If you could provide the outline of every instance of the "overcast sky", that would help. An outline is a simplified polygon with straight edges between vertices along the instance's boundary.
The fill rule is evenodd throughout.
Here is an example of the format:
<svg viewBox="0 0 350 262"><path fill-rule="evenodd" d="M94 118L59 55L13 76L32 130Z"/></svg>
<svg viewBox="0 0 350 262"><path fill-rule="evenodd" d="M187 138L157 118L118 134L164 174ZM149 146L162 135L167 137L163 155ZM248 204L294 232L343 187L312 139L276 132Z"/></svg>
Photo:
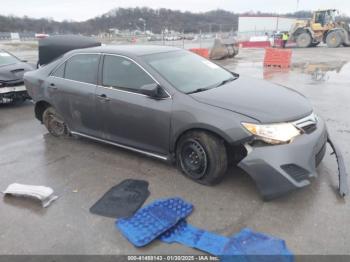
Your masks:
<svg viewBox="0 0 350 262"><path fill-rule="evenodd" d="M70 20L81 21L103 14L116 7L127 7L146 6L152 8L162 8L160 7L185 11L198 12L212 10L218 8L236 12L253 11L264 11L280 13L292 12L297 10L297 0L204 0L1 0L0 14L22 16L26 15L30 17L38 18L45 17L50 17L57 21L61 21L65 19ZM299 6L298 10L313 10L321 8L334 8L338 9L343 13L350 15L350 0L299 0Z"/></svg>

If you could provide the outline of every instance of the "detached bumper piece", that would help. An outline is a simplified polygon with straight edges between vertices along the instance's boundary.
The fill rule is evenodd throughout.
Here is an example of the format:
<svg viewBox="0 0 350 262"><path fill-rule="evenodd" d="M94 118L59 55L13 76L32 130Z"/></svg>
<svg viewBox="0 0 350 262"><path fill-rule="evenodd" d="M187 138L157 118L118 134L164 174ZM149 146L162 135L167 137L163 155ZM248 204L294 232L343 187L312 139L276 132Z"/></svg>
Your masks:
<svg viewBox="0 0 350 262"><path fill-rule="evenodd" d="M10 185L9 185L5 191L3 192L6 196L7 194L11 195L23 197L28 197L36 199L41 201L43 207L45 208L49 206L52 202L58 198L58 196L54 195L54 191L49 187L42 186L26 185L14 183Z"/></svg>
<svg viewBox="0 0 350 262"><path fill-rule="evenodd" d="M341 197L344 197L349 194L349 190L347 178L348 176L346 169L344 160L342 155L337 145L332 141L330 137L329 136L327 141L332 148L333 149L333 153L336 157L336 158L338 165L338 169L339 175L338 173L339 179L339 193Z"/></svg>

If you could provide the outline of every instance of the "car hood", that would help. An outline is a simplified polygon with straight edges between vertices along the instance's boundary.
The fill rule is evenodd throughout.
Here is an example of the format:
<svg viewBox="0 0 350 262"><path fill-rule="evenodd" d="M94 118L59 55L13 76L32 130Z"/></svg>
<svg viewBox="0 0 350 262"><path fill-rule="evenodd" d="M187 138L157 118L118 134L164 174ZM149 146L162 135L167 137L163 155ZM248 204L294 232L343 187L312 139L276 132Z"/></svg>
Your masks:
<svg viewBox="0 0 350 262"><path fill-rule="evenodd" d="M18 81L17 80L23 81L23 76L25 72L29 71L34 70L34 67L26 63L21 62L19 63L18 63L7 65L0 66L0 82Z"/></svg>
<svg viewBox="0 0 350 262"><path fill-rule="evenodd" d="M191 94L191 97L199 102L226 109L242 114L255 119L263 123L272 123L292 121L302 118L312 113L312 107L309 101L301 94L291 89L265 81L246 77L239 77L239 78L222 86L202 92Z"/></svg>

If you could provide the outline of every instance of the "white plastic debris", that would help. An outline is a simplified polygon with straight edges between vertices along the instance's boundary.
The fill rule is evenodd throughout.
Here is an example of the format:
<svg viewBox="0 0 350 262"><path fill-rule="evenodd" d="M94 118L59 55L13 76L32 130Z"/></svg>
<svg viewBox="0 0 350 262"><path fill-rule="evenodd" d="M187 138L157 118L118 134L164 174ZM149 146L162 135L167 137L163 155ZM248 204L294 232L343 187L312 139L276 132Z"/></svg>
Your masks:
<svg viewBox="0 0 350 262"><path fill-rule="evenodd" d="M58 196L54 195L54 192L52 188L43 186L26 185L22 184L14 183L12 185L11 183L3 193L6 194L10 194L16 196L29 197L37 199L41 201L44 208L48 207L51 203L52 202L58 198Z"/></svg>

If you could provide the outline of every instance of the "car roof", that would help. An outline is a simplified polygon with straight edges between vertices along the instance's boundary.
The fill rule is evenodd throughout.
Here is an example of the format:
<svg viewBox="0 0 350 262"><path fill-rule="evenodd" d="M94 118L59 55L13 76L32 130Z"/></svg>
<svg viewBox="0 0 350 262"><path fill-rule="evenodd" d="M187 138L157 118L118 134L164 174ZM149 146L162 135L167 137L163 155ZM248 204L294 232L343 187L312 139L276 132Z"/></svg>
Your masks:
<svg viewBox="0 0 350 262"><path fill-rule="evenodd" d="M118 54L132 56L140 56L160 53L178 51L183 49L168 46L152 45L105 45L107 46L103 46L88 48L80 49L72 51L74 53L90 52L103 53Z"/></svg>

